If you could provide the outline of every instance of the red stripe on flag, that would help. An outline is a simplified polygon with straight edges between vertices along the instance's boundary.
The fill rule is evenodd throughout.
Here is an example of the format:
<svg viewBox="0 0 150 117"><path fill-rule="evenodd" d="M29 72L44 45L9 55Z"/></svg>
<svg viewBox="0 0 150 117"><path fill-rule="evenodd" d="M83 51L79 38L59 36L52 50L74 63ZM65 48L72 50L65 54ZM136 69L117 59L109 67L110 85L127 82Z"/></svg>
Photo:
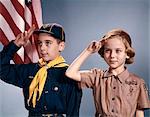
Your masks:
<svg viewBox="0 0 150 117"><path fill-rule="evenodd" d="M21 58L17 53L15 53L13 59L14 63L19 64L23 64L24 63Z"/></svg>
<svg viewBox="0 0 150 117"><path fill-rule="evenodd" d="M31 18L32 16L32 24L33 24L38 28L39 28L35 15L33 8L33 4L29 3L26 7L29 9L32 14ZM28 43L32 45L32 50L33 52L37 50L37 49L35 45L35 36L34 36L30 38L30 43ZM31 27L30 26L26 21L25 26L25 30L27 30ZM25 47L25 49L28 55L31 56L29 55L30 51L28 48L28 46L29 46L31 45L27 45L27 47ZM26 10L25 13L26 14L28 14ZM25 56L25 61L27 59Z"/></svg>
<svg viewBox="0 0 150 117"><path fill-rule="evenodd" d="M7 45L8 45L9 41L2 30L1 29L0 27L0 43L1 41L4 46Z"/></svg>
<svg viewBox="0 0 150 117"><path fill-rule="evenodd" d="M3 45L7 45L12 39L7 39L15 35L16 36L23 31L28 30L33 24L38 28L42 25L41 2L40 0L32 0L27 4L25 4L25 0L20 1L16 0L10 0L6 1L4 0L0 2L0 8L1 8L0 12L3 19L4 23L2 21L2 24L6 24L6 21L9 26L7 26L7 29L9 30L5 30L5 26L2 27L0 31L1 31L0 34L1 35L0 42L2 42ZM28 46L24 46L24 63L28 63L33 62L36 56L38 60L38 56L37 49L35 45L34 39L33 37L35 36L32 36L32 37L27 45ZM14 62L17 63L22 63L22 61L20 56L16 54L14 58ZM9 9L9 8L13 8L13 12ZM11 16L15 16L16 13L17 14L17 17L13 17ZM11 31L11 34L8 32ZM8 6L11 5L13 6ZM7 34L9 35L4 35ZM15 13L13 13L14 11ZM27 3L27 0L26 1ZM29 17L30 16L32 17ZM15 34L12 34L13 33Z"/></svg>
<svg viewBox="0 0 150 117"><path fill-rule="evenodd" d="M0 28L0 33L1 37L0 40L4 46L8 45L9 43L9 41L2 30ZM21 58L16 52L13 58L13 61L17 64L23 64L24 63Z"/></svg>
<svg viewBox="0 0 150 117"><path fill-rule="evenodd" d="M24 19L24 9L22 5L16 0L11 0L12 3L19 15Z"/></svg>
<svg viewBox="0 0 150 117"><path fill-rule="evenodd" d="M0 8L1 8L0 12L5 19L9 25L15 36L16 36L20 33L21 33L20 29L17 27L9 12L7 10L4 5L0 3Z"/></svg>
<svg viewBox="0 0 150 117"><path fill-rule="evenodd" d="M32 14L32 24L33 24L37 27L39 28L37 23L33 9L33 7L31 3L28 7L30 10Z"/></svg>

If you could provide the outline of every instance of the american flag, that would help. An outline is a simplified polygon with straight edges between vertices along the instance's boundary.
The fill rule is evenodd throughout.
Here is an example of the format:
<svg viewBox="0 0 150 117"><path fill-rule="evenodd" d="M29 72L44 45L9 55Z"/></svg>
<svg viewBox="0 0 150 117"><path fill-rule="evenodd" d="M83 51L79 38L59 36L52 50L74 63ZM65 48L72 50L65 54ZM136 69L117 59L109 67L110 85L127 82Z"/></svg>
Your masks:
<svg viewBox="0 0 150 117"><path fill-rule="evenodd" d="M11 40L14 40L17 35L22 32L29 29L33 24L38 28L42 25L42 16L41 1L39 0L0 0L0 41L4 46L8 44ZM34 41L34 36L32 36L26 45L19 50L15 55L13 59L14 63L18 64L27 63L33 62L33 63L38 61L38 55Z"/></svg>

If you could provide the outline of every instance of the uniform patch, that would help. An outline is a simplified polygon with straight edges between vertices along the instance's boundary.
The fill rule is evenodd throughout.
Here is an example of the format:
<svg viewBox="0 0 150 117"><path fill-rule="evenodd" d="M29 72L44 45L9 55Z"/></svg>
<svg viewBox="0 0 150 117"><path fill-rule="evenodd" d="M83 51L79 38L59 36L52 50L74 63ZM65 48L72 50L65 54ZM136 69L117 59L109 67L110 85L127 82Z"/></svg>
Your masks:
<svg viewBox="0 0 150 117"><path fill-rule="evenodd" d="M148 94L150 97L150 91L145 83L143 83L143 87L144 89Z"/></svg>
<svg viewBox="0 0 150 117"><path fill-rule="evenodd" d="M33 76L28 76L29 79L33 79L35 77Z"/></svg>
<svg viewBox="0 0 150 117"><path fill-rule="evenodd" d="M137 88L137 81L135 80L131 80L128 79L125 81L125 85L126 83L129 87L129 91L128 95L132 96L136 90Z"/></svg>

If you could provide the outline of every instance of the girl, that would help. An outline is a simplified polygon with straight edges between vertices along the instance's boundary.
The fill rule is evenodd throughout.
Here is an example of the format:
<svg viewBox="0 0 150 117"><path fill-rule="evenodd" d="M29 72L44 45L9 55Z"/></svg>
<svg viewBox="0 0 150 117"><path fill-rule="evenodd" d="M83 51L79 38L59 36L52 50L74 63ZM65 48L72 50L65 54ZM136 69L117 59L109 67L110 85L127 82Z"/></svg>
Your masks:
<svg viewBox="0 0 150 117"><path fill-rule="evenodd" d="M125 66L125 64L129 64L133 63L133 58L134 60L135 53L132 47L132 44L130 36L126 32L121 29L114 29L109 32L99 41L95 41L90 44L74 61L69 67L66 72L66 75L72 79L79 81L79 85L82 89L84 87L88 88L92 88L93 92L95 106L96 108L96 112L95 117L107 117L105 116L114 117L134 117L136 114L136 117L144 117L144 113L143 109L150 108L150 103L147 90L146 91L144 80L134 74L129 72ZM79 71L80 67L83 63L91 54L95 53L98 52L101 56L105 60L109 67L107 70L95 69L83 71Z"/></svg>

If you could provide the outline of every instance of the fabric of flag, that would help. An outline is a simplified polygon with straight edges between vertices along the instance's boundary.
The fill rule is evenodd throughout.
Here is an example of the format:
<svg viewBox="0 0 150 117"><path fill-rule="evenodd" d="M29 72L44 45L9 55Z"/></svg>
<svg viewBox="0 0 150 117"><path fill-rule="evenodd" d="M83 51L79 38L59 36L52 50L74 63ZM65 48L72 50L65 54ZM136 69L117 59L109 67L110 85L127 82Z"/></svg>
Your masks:
<svg viewBox="0 0 150 117"><path fill-rule="evenodd" d="M17 35L22 32L29 29L33 24L37 27L35 28L40 28L42 24L42 16L41 1L39 0L0 0L0 41L4 46L8 44L11 40L14 40ZM31 36L31 37L27 44L20 48L20 49L15 55L13 59L14 63L18 64L34 62L37 62L39 58L35 44L34 36Z"/></svg>

